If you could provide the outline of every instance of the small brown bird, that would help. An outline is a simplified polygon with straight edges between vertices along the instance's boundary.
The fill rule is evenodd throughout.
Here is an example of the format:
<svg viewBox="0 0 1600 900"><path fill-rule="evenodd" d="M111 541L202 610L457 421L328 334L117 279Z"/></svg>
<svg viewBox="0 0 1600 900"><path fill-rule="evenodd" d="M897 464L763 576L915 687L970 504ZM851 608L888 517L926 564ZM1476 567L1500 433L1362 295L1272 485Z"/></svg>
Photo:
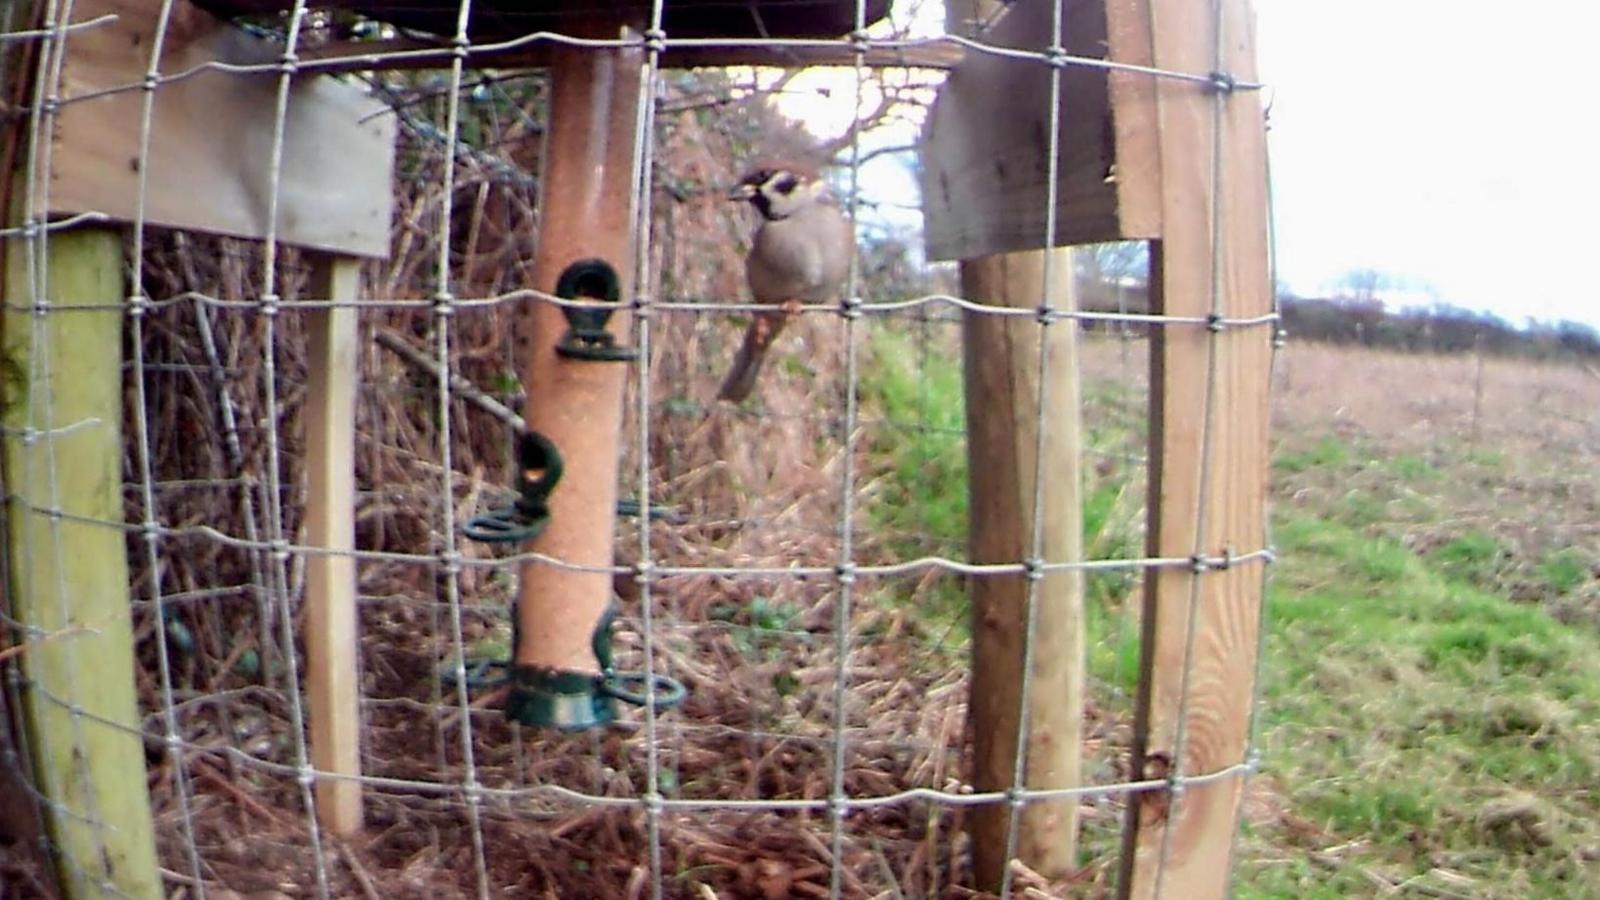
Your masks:
<svg viewBox="0 0 1600 900"><path fill-rule="evenodd" d="M848 274L855 247L854 230L817 173L800 165L766 165L751 170L729 194L729 199L749 201L763 217L746 260L746 279L755 302L779 307L779 311L758 313L748 328L735 361L719 392L719 398L739 403L750 393L768 349L789 319L799 312L801 306L836 299Z"/></svg>

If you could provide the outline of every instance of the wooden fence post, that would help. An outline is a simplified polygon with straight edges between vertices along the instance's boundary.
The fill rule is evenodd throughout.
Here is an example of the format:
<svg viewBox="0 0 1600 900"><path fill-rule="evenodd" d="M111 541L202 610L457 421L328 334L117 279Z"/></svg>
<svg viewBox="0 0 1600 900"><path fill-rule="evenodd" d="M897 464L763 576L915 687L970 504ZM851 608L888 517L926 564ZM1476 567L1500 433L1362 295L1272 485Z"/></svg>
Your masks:
<svg viewBox="0 0 1600 900"><path fill-rule="evenodd" d="M357 339L358 310L348 305L308 312L309 345L305 408L307 496L305 518L308 545L337 552L354 550L354 430L359 351ZM312 554L307 558L305 635L312 763L317 770L351 776L360 775L359 643L356 602L358 569L352 556ZM337 834L348 834L362 827L361 784L348 778L321 778L316 787L320 824ZM320 253L314 254L308 293L310 299L349 302L358 297L361 264L358 258Z"/></svg>
<svg viewBox="0 0 1600 900"><path fill-rule="evenodd" d="M34 296L26 239L5 242L5 311L0 320L0 436L3 440L11 614L26 630L20 661L25 677L25 713L35 771L50 802L44 812L65 888L74 899L115 894L145 898L161 898L135 683L129 573L122 492L123 410L122 338L124 290L122 236L116 229L85 229L51 234L44 264L48 298ZM31 306L45 301L78 309L46 309L42 326Z"/></svg>
<svg viewBox="0 0 1600 900"><path fill-rule="evenodd" d="M1275 329L1268 323L1211 329L1205 324L1168 324L1152 329L1148 553L1161 558L1250 553L1262 549L1265 533L1271 346ZM1213 84L1157 78L1163 237L1151 245L1152 310L1170 316L1207 318L1216 295L1225 318L1263 317L1273 309L1267 262L1265 133L1259 92L1245 89L1219 94ZM1133 750L1133 777L1198 776L1244 762L1255 676L1264 562L1258 559L1219 569L1166 568L1146 574L1141 661ZM1243 778L1231 777L1185 786L1181 795L1148 791L1129 805L1121 885L1123 896L1202 899L1226 897ZM1221 70L1241 83L1255 80L1254 35L1248 0L1221 0L1219 11L1194 0L1149 0L1154 66L1165 70L1205 73L1218 67L1216 42L1221 41Z"/></svg>
<svg viewBox="0 0 1600 900"><path fill-rule="evenodd" d="M1044 334L1050 383L1040 410L1040 325L1035 319L968 312L965 317L964 346L969 449L970 555L974 563L1014 563L1034 557L1035 484L1044 478L1039 524L1042 561L1075 561L1082 558L1078 380L1075 321L1055 321ZM1038 586L1023 786L1035 789L1079 786L1084 664L1082 573L1066 571L1045 574ZM980 791L1005 790L1014 786L1017 746L1021 724L1029 578L1019 575L972 578L973 670L969 715L974 741L973 787ZM1063 310L1072 308L1072 250L1045 250L993 255L961 262L961 295L974 301L1017 308L1037 309L1045 298L1046 256L1051 253L1051 304ZM1047 877L1063 877L1076 866L1077 799L1028 802L1018 820L1016 858ZM1012 811L1006 803L973 809L970 821L977 886L997 891L1009 862L1006 851Z"/></svg>

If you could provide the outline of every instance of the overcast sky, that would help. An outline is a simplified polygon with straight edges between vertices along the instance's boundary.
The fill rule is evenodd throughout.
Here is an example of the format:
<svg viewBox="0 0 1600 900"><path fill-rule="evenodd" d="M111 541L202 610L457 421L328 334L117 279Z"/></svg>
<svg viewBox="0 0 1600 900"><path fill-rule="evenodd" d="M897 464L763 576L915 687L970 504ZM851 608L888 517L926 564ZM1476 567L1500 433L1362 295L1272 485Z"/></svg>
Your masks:
<svg viewBox="0 0 1600 900"><path fill-rule="evenodd" d="M1316 292L1353 267L1372 267L1430 284L1444 301L1493 311L1519 324L1526 317L1574 319L1600 325L1600 282L1586 263L1600 254L1600 232L1593 220L1600 203L1600 91L1591 56L1600 28L1600 5L1589 0L1521 0L1513 4L1465 0L1341 0L1335 4L1296 0L1256 0L1261 75L1273 85L1271 143L1281 275L1299 291Z"/></svg>
<svg viewBox="0 0 1600 900"><path fill-rule="evenodd" d="M1281 278L1296 292L1314 295L1334 290L1342 274L1357 268L1376 268L1411 285L1394 298L1414 302L1440 301L1494 312L1518 325L1528 318L1577 320L1600 326L1600 278L1587 263L1600 257L1600 137L1600 76L1589 61L1600 30L1600 3L1593 0L1522 0L1511 4L1472 0L1255 0L1261 75L1270 85L1272 162ZM781 106L825 134L841 129L851 117L854 75L844 70L810 70ZM916 221L916 190L906 160L878 159L863 180L868 193L913 208L891 219ZM943 15L934 1L917 18L918 32L938 31ZM877 140L888 145L913 142L916 130L907 127ZM828 97L804 96L818 86L832 89Z"/></svg>

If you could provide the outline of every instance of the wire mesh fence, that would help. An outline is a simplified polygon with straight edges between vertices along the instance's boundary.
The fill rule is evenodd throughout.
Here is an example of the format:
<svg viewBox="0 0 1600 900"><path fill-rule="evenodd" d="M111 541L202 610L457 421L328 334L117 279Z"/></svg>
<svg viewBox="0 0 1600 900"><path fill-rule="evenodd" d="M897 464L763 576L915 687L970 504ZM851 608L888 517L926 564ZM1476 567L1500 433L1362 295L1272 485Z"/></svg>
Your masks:
<svg viewBox="0 0 1600 900"><path fill-rule="evenodd" d="M542 30L496 41L475 37L468 3L436 43L305 4L243 23L274 58L164 69L163 41L179 39L186 8L170 0L138 10L156 20L143 79L77 94L64 77L78 35L118 20L51 1L5 34L16 179L7 239L6 346L31 349L8 383L6 486L10 597L41 592L29 579L54 578L54 631L8 608L7 712L51 707L69 723L10 746L31 796L51 820L87 826L88 845L50 838L42 848L76 882L116 896L131 893L102 837L126 827L90 782L53 784L38 759L84 753L95 726L135 737L147 756L161 881L174 896L246 891L374 896L386 892L488 896L973 896L962 823L974 806L1009 805L1012 852L1026 804L1070 799L1083 811L1084 865L1071 890L1111 892L1129 798L1248 777L1254 753L1211 771L1186 771L1182 708L1172 770L1148 778L1129 764L1139 653L1138 578L1163 570L1206 573L1270 561L1267 544L1158 557L1144 552L1147 334L1161 330L1273 330L1275 315L1236 315L1219 279L1203 316L1074 309L1047 256L1044 294L1028 309L963 296L920 268L896 283L858 258L839 302L805 305L758 403L733 409L709 398L736 324L764 308L744 300L739 274L748 223L728 216L719 197L739 161L783 139L815 152L817 143L771 113L760 73L669 73L662 61L677 50L828 51L849 62L858 123L883 55L942 45L1050 67L1052 123L1060 113L1064 69L1085 66L1216 86L1217 115L1233 93L1258 87L1207 72L1166 71L1062 53L1066 0L1055 0L1050 49L1024 50L965 35L908 38L855 2L850 33L836 39L674 37L660 0L620 39ZM642 52L630 223L634 295L625 299L639 356L628 379L620 478L635 515L618 520L615 564L601 567L463 540L462 523L509 492L528 309L585 306L533 281L528 262L542 230L577 226L542 220L540 172L551 85L545 76L473 69L488 54L549 46ZM1048 476L1033 478L1031 554L1002 563L973 563L964 544L965 439L962 387L953 367L964 316L1033 320L1041 347L1052 329L1086 329L1079 369L1090 427L1085 559L1046 559L1039 522ZM1092 640L1083 786L1030 789L1021 739L1009 790L975 790L967 773L966 579L1023 576L1030 581L1021 693L1027 710L1041 580L1065 571L1086 577ZM398 125L390 253L363 266L360 300L324 296L317 255L282 238L280 203L294 85L349 62ZM479 665L508 656L518 582L529 565L607 573L621 602L618 666L684 681L690 699L670 713L649 702L612 729L567 735L509 725L497 707L506 689ZM154 112L166 86L210 72L274 83L262 241L157 227L145 215ZM63 109L115 94L141 96L136 214L117 231L125 294L112 306L92 302L52 263L63 244L112 220L96 211L52 216L52 132ZM356 550L330 551L306 537L308 322L332 309L355 309L362 338L356 424ZM72 541L85 530L115 534L128 553L138 720L105 717L84 699L90 687L31 667L31 647L74 652L75 617ZM353 560L358 575L360 776L314 766L307 705L304 595L309 561L332 554ZM92 319L123 334L123 421L77 420L58 409L55 385L80 365L52 336L66 323ZM61 488L80 476L70 444L89 432L122 442L123 508L99 516L69 509ZM357 840L320 827L318 783L353 778L366 798L365 834ZM863 221L865 136L858 127L842 146L838 193ZM1049 128L1043 247L1055 245L1060 128ZM1040 352L1037 449L1054 426L1043 413L1064 377ZM1027 869L1008 868L1001 896L1050 887ZM1207 459L1222 410L1207 402L1196 456Z"/></svg>

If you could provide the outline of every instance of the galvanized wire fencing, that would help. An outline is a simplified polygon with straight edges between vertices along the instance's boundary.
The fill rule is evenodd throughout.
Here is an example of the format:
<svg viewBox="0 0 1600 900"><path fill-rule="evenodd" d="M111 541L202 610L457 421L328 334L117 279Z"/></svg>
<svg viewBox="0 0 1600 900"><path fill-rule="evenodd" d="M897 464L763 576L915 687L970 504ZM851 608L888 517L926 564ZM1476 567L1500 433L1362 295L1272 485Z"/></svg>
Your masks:
<svg viewBox="0 0 1600 900"><path fill-rule="evenodd" d="M1165 796L1174 822L1186 792L1248 778L1254 751L1198 772L1188 769L1191 684L1179 686L1168 770L1129 763L1133 686L1108 675L1085 785L1030 789L1024 739L1007 790L974 790L964 774L963 579L1027 578L1021 697L1029 709L1041 581L1055 572L1127 576L1105 599L1106 640L1119 648L1141 618L1130 596L1133 575L1191 573L1179 671L1191 672L1208 575L1265 565L1269 548L1204 542L1219 422L1219 353L1209 352L1198 424L1196 500L1196 544L1171 553L1136 552L1137 538L1090 545L1089 559L1047 559L1040 527L1049 468L1032 479L1030 554L1000 563L973 563L946 524L943 539L891 534L881 497L930 473L895 474L900 448L936 437L960 455L960 427L942 416L961 394L930 388L959 344L954 314L1037 322L1037 336L1091 322L1210 336L1272 333L1275 314L1236 311L1224 279L1223 205L1213 198L1209 303L1197 314L1076 310L1049 255L1036 307L1006 306L936 288L879 297L857 262L839 302L805 305L789 364L774 365L770 397L739 411L707 399L707 377L728 356L727 320L754 314L736 272L744 234L706 206L738 156L776 119L701 119L698 112L737 106L747 82L722 75L688 86L668 74L675 53L831 61L853 72L855 120L866 115L875 68L935 47L1047 66L1051 82L1041 248L1056 245L1063 72L1084 67L1206 86L1215 102L1209 197L1223 196L1224 105L1259 86L1225 73L1222 5L1211 9L1216 62L1208 72L1167 70L1064 53L1068 0L1055 0L1047 50L1022 50L959 34L913 39L874 29L864 0L844 38L674 37L663 0L615 39L578 27L483 39L465 2L438 40L294 4L245 23L271 59L168 67L167 40L183 41L194 10L169 1L86 16L70 2L50 3L6 34L12 107L14 180L6 275L7 712L34 725L12 750L48 820L48 856L78 890L145 895L113 848L149 828L166 891L201 896L226 890L375 896L390 891L488 896L961 896L967 873L961 815L974 806L1009 805L1008 857L1027 804L1068 799L1086 807L1084 891L1118 884L1118 814L1142 796ZM586 307L530 280L524 262L541 232L582 226L539 219L543 80L478 67L550 48L641 52L628 234L634 348L620 477L636 518L619 526L615 565L596 567L534 551L486 549L461 537L462 523L516 478L506 449L511 406L531 400L514 384L528 309ZM626 666L687 683L690 700L671 712L650 701L612 730L566 735L508 725L494 706L506 687L474 666L509 652L508 608L528 565L609 574L623 603L617 653ZM335 296L318 254L285 237L286 164L298 87L323 72L359 70L401 133L388 261L365 264L363 296ZM156 116L166 86L203 76L271 84L266 146L250 148L264 185L258 241L151 223ZM308 333L332 310L354 310L363 336L357 406L355 550L327 549L306 537ZM330 556L351 560L359 587L359 775L317 766L306 675L307 567ZM116 95L139 96L133 214L57 213L53 134L63 110ZM67 76L78 35L139 14L155 20L142 79L80 93ZM91 320L124 335L125 363L111 370L123 421L74 417L72 323ZM109 802L89 771L44 760L94 759L101 732L144 750L153 774L149 812ZM133 590L125 637L84 616L79 573L126 546ZM123 642L135 668L136 719L103 713L93 686L80 631ZM74 505L85 435L116 444L126 502L97 512ZM367 805L362 836L328 832L319 783L358 783ZM123 264L86 287L61 256L86 231ZM863 132L846 142L839 193L862 220ZM1043 458L1051 394L1065 379L1039 352L1036 455ZM893 370L924 383L914 420L886 399ZM1001 896L1045 886L1024 868L1007 868ZM1161 826L1155 895L1177 830ZM1115 394L1106 409L1142 416L1135 391ZM73 542L90 533L112 541L84 559ZM1138 463L1119 442L1100 449L1129 468ZM107 280L120 284L111 304L89 297Z"/></svg>

